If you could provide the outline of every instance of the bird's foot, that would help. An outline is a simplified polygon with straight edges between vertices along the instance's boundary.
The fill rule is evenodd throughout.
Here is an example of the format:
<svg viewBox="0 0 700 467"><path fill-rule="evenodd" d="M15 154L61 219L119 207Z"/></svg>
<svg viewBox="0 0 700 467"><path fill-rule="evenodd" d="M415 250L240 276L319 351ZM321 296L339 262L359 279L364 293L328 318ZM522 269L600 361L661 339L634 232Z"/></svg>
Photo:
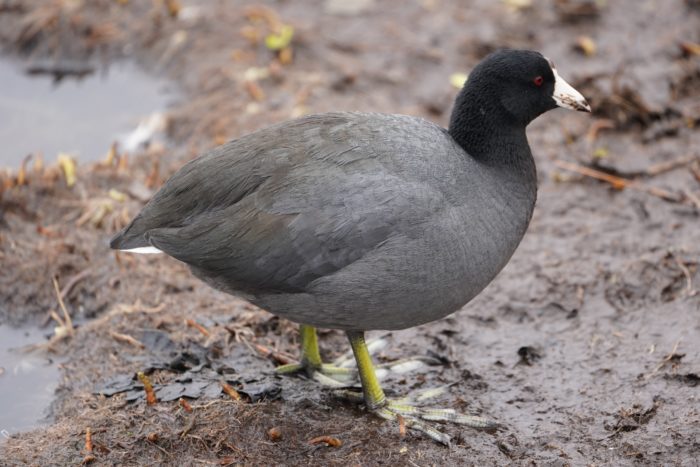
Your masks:
<svg viewBox="0 0 700 467"><path fill-rule="evenodd" d="M300 325L301 349L301 356L299 361L281 365L276 368L276 373L281 374L292 374L302 372L323 385L337 388L341 387L345 387L356 378L357 371L351 368L343 368L339 366L326 364L322 361L319 350L317 337L315 328L308 325Z"/></svg>
<svg viewBox="0 0 700 467"><path fill-rule="evenodd" d="M288 375L299 373L303 373L325 386L336 388L346 387L359 381L356 363L352 351L346 353L337 358L331 363L321 363L320 356L316 358L317 353L313 348L313 337L306 336L306 342L312 342L311 350L302 351L302 360L278 366L275 370L277 374ZM423 356L416 356L376 365L376 375L381 381L389 374L402 374L414 371L425 366L439 365L441 362L435 358ZM378 353L388 345L388 341L382 337L367 342L367 349L371 355Z"/></svg>
<svg viewBox="0 0 700 467"><path fill-rule="evenodd" d="M325 386L340 388L347 386L357 379L357 371L352 368L347 368L341 367L331 364L312 364L302 361L278 366L275 370L277 374L288 375L298 373L304 373L316 381Z"/></svg>
<svg viewBox="0 0 700 467"><path fill-rule="evenodd" d="M450 447L451 437L428 422L444 422L457 424L483 430L494 430L499 426L496 422L482 417L463 414L451 409L430 408L422 407L411 404L411 400L407 398L400 399L387 399L376 407L368 409L383 419L397 422L407 428L423 433L433 440ZM340 389L333 392L338 396L351 401L362 402L366 400L365 396L362 392ZM437 396L446 392L447 387L425 390L417 396L414 400L420 401Z"/></svg>

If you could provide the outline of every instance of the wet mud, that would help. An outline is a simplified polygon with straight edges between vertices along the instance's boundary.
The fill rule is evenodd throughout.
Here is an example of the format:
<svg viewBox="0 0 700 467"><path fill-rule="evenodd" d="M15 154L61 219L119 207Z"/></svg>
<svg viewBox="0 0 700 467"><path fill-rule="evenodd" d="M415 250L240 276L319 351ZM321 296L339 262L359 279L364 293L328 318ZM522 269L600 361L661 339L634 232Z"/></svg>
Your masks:
<svg viewBox="0 0 700 467"><path fill-rule="evenodd" d="M118 149L98 163L33 165L0 174L0 324L58 328L42 351L64 359L50 417L42 426L0 439L0 456L6 464L191 465L698 465L700 438L700 285L700 9L695 1L474 1L427 0L418 2L366 1L267 2L254 5L223 2L7 2L0 4L0 40L6 53L22 59L53 57L51 66L129 60L148 72L176 83L184 97L168 110L167 142L127 154ZM399 395L448 384L450 390L432 403L496 419L503 427L492 433L446 425L441 427L454 438L451 450L377 418L353 404L340 401L312 380L274 376L273 367L296 353L296 326L205 286L176 261L165 257L116 255L106 243L172 172L200 151L257 128L307 113L344 109L416 114L446 125L455 92L450 78L469 71L486 53L503 46L538 49L555 62L561 75L589 99L593 116L556 110L536 120L527 131L540 177L539 199L530 228L514 257L497 279L464 309L443 320L401 332L371 334L389 342L374 358L383 363L411 355L438 357L441 363L386 380L387 391ZM322 355L333 359L348 350L340 332L321 333ZM144 371L162 400L148 406L136 373ZM241 395L240 402L215 387L223 380ZM338 439L340 446L309 442L320 435ZM290 25L295 33L287 45L283 26Z"/></svg>

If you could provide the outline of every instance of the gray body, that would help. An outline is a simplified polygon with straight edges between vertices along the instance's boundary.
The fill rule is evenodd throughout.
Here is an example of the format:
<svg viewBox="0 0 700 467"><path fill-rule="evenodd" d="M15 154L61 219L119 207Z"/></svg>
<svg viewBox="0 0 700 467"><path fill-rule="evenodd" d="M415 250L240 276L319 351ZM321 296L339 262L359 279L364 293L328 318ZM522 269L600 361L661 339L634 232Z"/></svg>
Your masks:
<svg viewBox="0 0 700 467"><path fill-rule="evenodd" d="M436 320L460 309L486 286L506 264L525 233L535 203L536 179L533 160L524 135L512 144L504 140L497 161L472 158L444 129L422 119L401 115L334 113L306 117L275 125L224 144L185 165L161 189L127 228L112 241L123 250L151 245L188 264L196 275L215 288L243 297L273 313L299 323L345 330L401 329Z"/></svg>

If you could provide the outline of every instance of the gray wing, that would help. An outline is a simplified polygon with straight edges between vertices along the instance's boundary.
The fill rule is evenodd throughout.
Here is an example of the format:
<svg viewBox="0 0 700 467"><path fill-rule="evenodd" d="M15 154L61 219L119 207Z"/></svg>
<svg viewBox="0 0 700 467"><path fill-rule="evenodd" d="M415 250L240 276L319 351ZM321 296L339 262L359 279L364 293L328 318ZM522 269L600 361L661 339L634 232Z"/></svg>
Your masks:
<svg viewBox="0 0 700 467"><path fill-rule="evenodd" d="M414 234L445 202L441 190L426 182L422 172L429 171L429 161L422 167L406 168L422 157L399 154L402 150L420 152L423 145L435 147L434 138L442 137L441 129L426 122L408 117L361 114L326 114L305 118L268 128L231 142L188 164L171 178L112 244L118 248L152 245L168 254L226 282L232 287L245 291L299 292L316 279L339 271L381 245L399 230L403 236ZM432 127L435 133L422 139L408 126L391 119L410 120L415 128ZM398 128L387 133L386 127Z"/></svg>

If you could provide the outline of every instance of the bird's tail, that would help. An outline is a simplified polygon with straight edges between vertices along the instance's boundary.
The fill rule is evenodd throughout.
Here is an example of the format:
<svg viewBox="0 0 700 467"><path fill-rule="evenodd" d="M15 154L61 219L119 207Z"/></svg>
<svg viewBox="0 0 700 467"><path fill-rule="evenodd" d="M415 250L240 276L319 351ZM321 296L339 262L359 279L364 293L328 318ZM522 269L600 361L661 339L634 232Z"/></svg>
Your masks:
<svg viewBox="0 0 700 467"><path fill-rule="evenodd" d="M149 243L145 235L136 235L132 232L133 222L121 231L110 240L110 248L116 250L140 254L147 254L162 253L162 251L156 248Z"/></svg>

